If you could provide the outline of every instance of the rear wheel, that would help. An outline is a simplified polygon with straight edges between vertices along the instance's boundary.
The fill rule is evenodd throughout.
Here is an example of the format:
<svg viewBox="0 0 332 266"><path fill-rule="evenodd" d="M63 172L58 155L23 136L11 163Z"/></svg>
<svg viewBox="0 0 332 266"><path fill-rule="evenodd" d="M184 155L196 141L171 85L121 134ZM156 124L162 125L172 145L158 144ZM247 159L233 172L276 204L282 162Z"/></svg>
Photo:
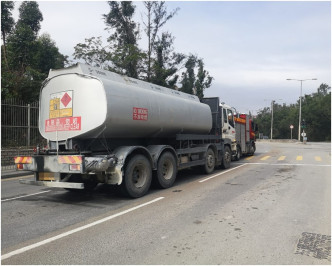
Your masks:
<svg viewBox="0 0 332 266"><path fill-rule="evenodd" d="M127 195L133 198L143 197L148 191L150 187L152 179L152 170L150 161L143 155L135 155L131 158L129 160L125 167L124 178L122 185L122 191Z"/></svg>
<svg viewBox="0 0 332 266"><path fill-rule="evenodd" d="M167 188L171 187L174 183L176 178L177 172L177 167L176 160L172 153L170 152L164 152L160 157L158 162L157 175L155 180L158 187L163 188Z"/></svg>
<svg viewBox="0 0 332 266"><path fill-rule="evenodd" d="M236 161L240 160L240 159L242 156L241 148L238 146L237 146L235 158Z"/></svg>
<svg viewBox="0 0 332 266"><path fill-rule="evenodd" d="M210 148L209 148L206 153L206 159L204 167L204 170L206 174L210 174L214 171L215 165L215 155L214 151Z"/></svg>
<svg viewBox="0 0 332 266"><path fill-rule="evenodd" d="M250 151L249 151L251 155L254 155L256 148L254 143L251 143L250 147Z"/></svg>
<svg viewBox="0 0 332 266"><path fill-rule="evenodd" d="M224 149L224 155L222 161L222 168L227 169L230 167L231 159L231 151L229 146L225 146Z"/></svg>

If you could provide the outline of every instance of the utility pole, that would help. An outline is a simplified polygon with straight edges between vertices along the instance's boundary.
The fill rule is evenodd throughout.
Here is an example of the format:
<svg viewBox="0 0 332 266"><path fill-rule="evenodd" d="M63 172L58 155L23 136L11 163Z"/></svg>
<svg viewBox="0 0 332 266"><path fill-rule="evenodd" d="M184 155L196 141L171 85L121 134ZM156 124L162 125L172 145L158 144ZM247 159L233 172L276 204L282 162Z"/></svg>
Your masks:
<svg viewBox="0 0 332 266"><path fill-rule="evenodd" d="M271 124L270 134L271 134L270 138L272 141L273 137L273 111L274 103L277 101L275 100L271 100ZM271 99L265 99L265 101L267 101ZM283 100L281 99L276 99L279 100Z"/></svg>
<svg viewBox="0 0 332 266"><path fill-rule="evenodd" d="M301 79L303 80L297 79L285 79L289 81L293 80L296 81L300 81L301 83L300 92L300 96L299 113L299 119L298 136L298 141L302 140L300 139L301 133L301 112L302 112L301 108L302 102L302 83L303 81L312 80L317 80L317 78L314 78L310 79Z"/></svg>

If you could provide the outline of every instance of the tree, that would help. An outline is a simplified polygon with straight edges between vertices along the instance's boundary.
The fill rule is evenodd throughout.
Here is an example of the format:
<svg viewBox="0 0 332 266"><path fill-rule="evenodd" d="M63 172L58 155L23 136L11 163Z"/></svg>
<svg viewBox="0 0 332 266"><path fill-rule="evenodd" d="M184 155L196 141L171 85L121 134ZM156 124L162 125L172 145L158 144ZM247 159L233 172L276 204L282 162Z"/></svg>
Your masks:
<svg viewBox="0 0 332 266"><path fill-rule="evenodd" d="M7 70L9 67L7 58L6 43L6 38L8 34L10 34L14 26L15 22L12 16L12 11L14 7L14 2L12 1L1 1L1 35L3 42L3 49L4 59L6 64Z"/></svg>
<svg viewBox="0 0 332 266"><path fill-rule="evenodd" d="M66 61L67 63L67 56L62 55L59 51L54 40L53 41L48 33L45 33L37 38L35 45L35 53L32 60L31 65L34 69L41 73L45 74L45 79L50 69L54 69L63 68Z"/></svg>
<svg viewBox="0 0 332 266"><path fill-rule="evenodd" d="M195 74L194 70L195 71L197 57L193 55L190 55L187 60L185 64L186 72L183 72L182 75L182 80L181 82L182 86L180 90L183 92L191 94L195 93L194 92Z"/></svg>
<svg viewBox="0 0 332 266"><path fill-rule="evenodd" d="M36 2L28 1L30 2L22 2L19 11L19 18L11 34L7 39L7 60L2 56L1 61L2 66L8 64L8 67L2 69L1 76L1 94L3 99L11 97L19 98L28 102L32 102L38 99L40 87L43 81L47 76L50 68L62 68L66 59L58 50L55 43L51 38L49 34L44 34L38 37L38 33L40 29L40 22L44 19Z"/></svg>
<svg viewBox="0 0 332 266"><path fill-rule="evenodd" d="M152 75L152 67L153 61L152 56L155 50L156 51L157 57L160 56L160 50L159 52L156 50L161 48L160 45L155 45L159 31L166 23L169 20L178 12L179 8L177 8L170 13L167 13L167 9L165 5L165 1L155 2L157 1L145 1L144 4L147 14L146 12L147 21L142 23L146 26L144 30L148 38L147 62L146 63L147 67L146 72L147 70L147 81L150 82ZM158 41L165 40L165 37L161 36ZM166 34L168 33L163 33Z"/></svg>
<svg viewBox="0 0 332 266"><path fill-rule="evenodd" d="M22 24L28 26L34 33L36 37L41 27L40 23L43 21L43 17L41 12L40 12L38 3L34 1L25 1L20 5L19 12L19 18L17 23L18 25Z"/></svg>
<svg viewBox="0 0 332 266"><path fill-rule="evenodd" d="M160 39L158 36L158 41L155 42L154 50L156 55L152 62L152 67L150 70L150 82L159 85L167 87L174 89L180 75L177 74L179 66L185 58L184 54L174 52L173 44L174 38L168 33L163 33Z"/></svg>
<svg viewBox="0 0 332 266"><path fill-rule="evenodd" d="M210 87L213 79L214 78L210 76L208 71L205 70L204 67L203 59L198 59L197 63L198 67L196 80L195 83L196 94L201 100L204 96L204 90Z"/></svg>
<svg viewBox="0 0 332 266"><path fill-rule="evenodd" d="M111 49L111 60L113 64L113 68L116 72L127 75L134 78L138 78L140 64L144 56L138 47L137 41L139 38L139 27L133 20L133 16L135 11L135 7L131 1L124 1L120 2L110 1L108 3L111 9L109 13L104 15L105 22L107 26L114 30L114 32L108 39Z"/></svg>
<svg viewBox="0 0 332 266"><path fill-rule="evenodd" d="M148 39L148 47L146 51L142 50L138 47L138 41L140 38L140 29L139 24L134 21L133 17L135 10L135 6L130 1L120 2L110 1L109 4L111 11L107 14L103 15L108 30L113 32L107 40L108 44L104 46L99 36L85 39L85 43L80 43L75 46L74 59L83 59L86 63L113 71L130 77L142 79L155 84L175 89L182 85L181 90L193 94L195 94L202 98L206 88L210 87L213 79L204 68L204 60L192 55L186 56L181 53L176 53L174 47L174 37L168 32L160 33L161 28L178 12L178 8L168 13L164 2L144 2L146 10L146 21L143 22ZM179 82L182 65L187 57L186 66L187 71L182 73L182 78Z"/></svg>
<svg viewBox="0 0 332 266"><path fill-rule="evenodd" d="M111 61L109 61L111 57L110 51L108 46L103 46L102 39L101 41L101 36L97 37L93 37L85 39L85 43L81 43L77 44L74 48L75 52L74 53L74 59L82 59L84 60L86 64L97 67L106 69L111 65Z"/></svg>
<svg viewBox="0 0 332 266"><path fill-rule="evenodd" d="M330 88L327 84L323 83L324 84L321 84L319 88L317 90L317 95L322 96L326 96L328 95L330 90L331 90L331 86Z"/></svg>
<svg viewBox="0 0 332 266"><path fill-rule="evenodd" d="M194 55L190 55L187 59L185 65L186 71L182 73L182 78L181 82L182 86L180 90L186 93L193 94L197 95L201 100L204 96L204 90L210 87L213 79L209 74L209 72L204 69L204 65L203 60Z"/></svg>
<svg viewBox="0 0 332 266"><path fill-rule="evenodd" d="M26 68L32 60L34 54L36 37L34 33L29 26L22 23L17 24L13 33L8 39L8 46L7 44L8 50L9 63L13 68L13 70L19 71L23 74Z"/></svg>
<svg viewBox="0 0 332 266"><path fill-rule="evenodd" d="M305 95L302 105L302 118L306 121L306 125L305 132L307 133L308 139L315 141L330 141L331 139L331 88L326 84L321 84L316 93L309 95Z"/></svg>
<svg viewBox="0 0 332 266"><path fill-rule="evenodd" d="M316 93L312 93L311 95L304 95L302 102L302 117L306 122L306 127L303 129L299 129L305 131L309 140L314 141L331 141L331 96L330 87L326 84L321 84ZM295 104L285 105L274 104L273 138L280 139L286 139L290 138L290 125L294 125L293 136L298 136L299 112L299 101ZM271 119L270 108L265 108L257 114L256 122L259 126L259 130L265 135L270 135Z"/></svg>
<svg viewBox="0 0 332 266"><path fill-rule="evenodd" d="M19 68L18 70L23 74L25 72L26 68L32 60L35 52L35 42L37 38L38 33L40 29L40 22L44 19L39 9L38 3L33 1L26 1L21 4L19 8L19 18L16 24L15 29L9 40L10 44L9 48L11 53L12 53L11 58L15 61L11 64L17 64Z"/></svg>

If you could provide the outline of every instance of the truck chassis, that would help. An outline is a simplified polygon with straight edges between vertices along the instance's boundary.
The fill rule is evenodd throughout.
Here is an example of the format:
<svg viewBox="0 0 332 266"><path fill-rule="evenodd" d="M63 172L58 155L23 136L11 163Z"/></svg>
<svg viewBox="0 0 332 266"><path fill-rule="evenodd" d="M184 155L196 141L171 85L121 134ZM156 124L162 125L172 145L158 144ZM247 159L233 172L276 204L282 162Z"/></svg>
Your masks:
<svg viewBox="0 0 332 266"><path fill-rule="evenodd" d="M27 180L20 180L20 183L34 185L72 189L92 189L99 183L116 185L120 185L123 192L127 195L134 198L140 197L147 193L152 182L156 183L160 188L168 188L172 186L176 178L178 170L199 166L208 174L212 173L217 166L221 166L224 168L230 168L231 155L230 148L224 144L220 136L210 135L204 135L178 134L174 145L122 146L115 148L111 154L103 155L90 153L90 155L74 154L70 154L53 150L46 151L47 154L41 154L30 157L16 157L15 161L18 169L34 171L35 175L35 180L31 181Z"/></svg>

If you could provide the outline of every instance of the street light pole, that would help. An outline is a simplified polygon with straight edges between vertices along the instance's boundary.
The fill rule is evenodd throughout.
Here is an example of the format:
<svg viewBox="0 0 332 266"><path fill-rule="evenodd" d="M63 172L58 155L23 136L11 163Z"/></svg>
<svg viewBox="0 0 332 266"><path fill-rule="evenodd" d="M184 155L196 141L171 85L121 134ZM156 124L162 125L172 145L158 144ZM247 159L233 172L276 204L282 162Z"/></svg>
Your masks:
<svg viewBox="0 0 332 266"><path fill-rule="evenodd" d="M273 107L275 102L276 102L275 100L271 100L271 128L270 130L271 134L270 138L272 141L273 137ZM267 99L263 100L266 101L267 101ZM283 100L281 99L276 99L279 100Z"/></svg>
<svg viewBox="0 0 332 266"><path fill-rule="evenodd" d="M273 108L274 100L272 100L271 103L271 141L273 138Z"/></svg>
<svg viewBox="0 0 332 266"><path fill-rule="evenodd" d="M296 79L285 79L289 81L293 80L295 81L299 81L301 82L300 93L300 97L299 114L299 119L298 136L298 141L302 140L300 139L301 133L300 134L301 130L301 115L302 109L301 111L302 99L302 83L303 81L312 80L317 80L317 78L314 78L310 79L302 79L304 80Z"/></svg>
<svg viewBox="0 0 332 266"><path fill-rule="evenodd" d="M300 80L301 83L300 96L299 112L299 124L298 129L299 127L298 132L298 140L300 141L301 121L301 116L302 112L301 108L302 102L302 84L303 80Z"/></svg>

